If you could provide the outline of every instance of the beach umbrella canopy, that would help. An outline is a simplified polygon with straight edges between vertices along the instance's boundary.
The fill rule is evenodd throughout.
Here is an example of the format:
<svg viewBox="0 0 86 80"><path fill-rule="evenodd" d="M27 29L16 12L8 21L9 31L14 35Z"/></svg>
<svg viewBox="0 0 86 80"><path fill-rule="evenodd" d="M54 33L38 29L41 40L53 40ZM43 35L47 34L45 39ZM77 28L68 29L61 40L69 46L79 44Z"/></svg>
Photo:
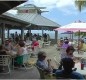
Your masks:
<svg viewBox="0 0 86 80"><path fill-rule="evenodd" d="M77 31L82 30L86 30L86 23L82 22L73 22L75 23L71 23L64 26L62 26L59 28L53 29L56 31L62 30L71 31Z"/></svg>

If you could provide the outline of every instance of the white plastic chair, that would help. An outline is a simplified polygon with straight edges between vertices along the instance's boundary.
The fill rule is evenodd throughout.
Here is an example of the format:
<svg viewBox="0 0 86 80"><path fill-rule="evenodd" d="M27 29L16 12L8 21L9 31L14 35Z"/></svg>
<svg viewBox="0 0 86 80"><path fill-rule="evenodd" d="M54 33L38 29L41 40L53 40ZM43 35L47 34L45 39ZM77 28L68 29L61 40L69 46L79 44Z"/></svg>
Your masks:
<svg viewBox="0 0 86 80"><path fill-rule="evenodd" d="M42 48L43 46L43 41L42 40L38 40L39 44L39 48Z"/></svg>
<svg viewBox="0 0 86 80"><path fill-rule="evenodd" d="M57 46L57 44L55 44L54 46L58 52L58 49L59 51L61 47Z"/></svg>
<svg viewBox="0 0 86 80"><path fill-rule="evenodd" d="M39 46L34 46L34 50L31 51L30 54L31 52L31 57L32 57L36 58L38 53L40 50Z"/></svg>
<svg viewBox="0 0 86 80"><path fill-rule="evenodd" d="M47 41L49 42L44 42L44 48L46 46L50 46L51 42L52 41Z"/></svg>
<svg viewBox="0 0 86 80"><path fill-rule="evenodd" d="M57 66L61 65L60 64L60 61L58 61L57 56L54 56L54 60Z"/></svg>
<svg viewBox="0 0 86 80"><path fill-rule="evenodd" d="M34 54L36 54L37 55L40 50L39 46L35 46L34 49Z"/></svg>
<svg viewBox="0 0 86 80"><path fill-rule="evenodd" d="M4 70L5 68L4 69L5 65L8 69L8 71L6 70L8 72L4 72L4 71L1 73L0 74L10 74L11 76L11 67L10 69L11 60L10 55L0 55L0 67L1 65Z"/></svg>

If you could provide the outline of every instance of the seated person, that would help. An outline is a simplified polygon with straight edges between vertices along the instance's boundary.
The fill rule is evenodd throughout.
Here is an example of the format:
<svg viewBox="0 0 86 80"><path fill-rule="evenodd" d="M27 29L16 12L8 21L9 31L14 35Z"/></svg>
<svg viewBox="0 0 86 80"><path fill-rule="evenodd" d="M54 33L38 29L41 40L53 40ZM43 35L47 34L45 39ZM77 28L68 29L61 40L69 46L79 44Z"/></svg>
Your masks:
<svg viewBox="0 0 86 80"><path fill-rule="evenodd" d="M86 45L82 39L81 41L78 48L79 50L86 51Z"/></svg>
<svg viewBox="0 0 86 80"><path fill-rule="evenodd" d="M64 41L62 40L59 41L57 46L60 47L62 47Z"/></svg>
<svg viewBox="0 0 86 80"><path fill-rule="evenodd" d="M35 39L33 39L31 46L32 44L32 49L34 52L34 47L37 46L39 47L39 42Z"/></svg>
<svg viewBox="0 0 86 80"><path fill-rule="evenodd" d="M64 51L61 55L61 59L66 58L70 58L74 59L73 53L75 50L73 46L69 46L68 48L67 46L66 52ZM59 69L62 69L62 62L60 62L61 64L59 67Z"/></svg>
<svg viewBox="0 0 86 80"><path fill-rule="evenodd" d="M75 50L73 46L68 46L65 50L65 51L61 53L61 59L67 57L73 57L73 53Z"/></svg>
<svg viewBox="0 0 86 80"><path fill-rule="evenodd" d="M13 50L13 46L14 45L10 44L9 40L6 40L4 46L4 47L6 51L10 51Z"/></svg>
<svg viewBox="0 0 86 80"><path fill-rule="evenodd" d="M65 40L62 46L62 48L66 48L70 45L68 43L70 42L67 40Z"/></svg>
<svg viewBox="0 0 86 80"><path fill-rule="evenodd" d="M48 73L52 72L53 69L51 65L51 60L49 58L46 62L45 58L46 60L46 53L44 51L40 51L38 54L38 59L36 63L37 66L42 69L46 72Z"/></svg>
<svg viewBox="0 0 86 80"><path fill-rule="evenodd" d="M62 60L63 70L57 70L56 72L56 76L58 80L59 78L62 79L68 79L66 78L75 79L84 79L84 78L81 74L77 72L72 70L73 67L74 69L75 61L74 63L73 59L69 58L63 58Z"/></svg>
<svg viewBox="0 0 86 80"><path fill-rule="evenodd" d="M86 44L84 42L83 47L81 50L86 51Z"/></svg>
<svg viewBox="0 0 86 80"><path fill-rule="evenodd" d="M16 57L14 61L15 62L14 65L16 66L17 63L20 64L22 63L22 59L20 59L20 55L21 56L25 54L28 54L28 50L26 46L25 48L25 43L22 41L21 40L17 46L17 53ZM18 63L18 61L19 61L19 62Z"/></svg>
<svg viewBox="0 0 86 80"><path fill-rule="evenodd" d="M20 56L21 55L28 54L28 50L27 47L26 47L24 42L22 41L20 41L17 47L18 47L17 51L17 55Z"/></svg>
<svg viewBox="0 0 86 80"><path fill-rule="evenodd" d="M0 45L0 55L7 55L7 54L5 50L3 45Z"/></svg>
<svg viewBox="0 0 86 80"><path fill-rule="evenodd" d="M76 43L72 40L70 40L68 44L71 46L74 46L75 44Z"/></svg>

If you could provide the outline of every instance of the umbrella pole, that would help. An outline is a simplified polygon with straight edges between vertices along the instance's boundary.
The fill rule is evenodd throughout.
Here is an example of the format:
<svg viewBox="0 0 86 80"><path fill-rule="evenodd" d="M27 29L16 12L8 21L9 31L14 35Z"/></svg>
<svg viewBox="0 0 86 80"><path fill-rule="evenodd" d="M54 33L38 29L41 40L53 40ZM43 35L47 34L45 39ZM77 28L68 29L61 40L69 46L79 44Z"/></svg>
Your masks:
<svg viewBox="0 0 86 80"><path fill-rule="evenodd" d="M71 33L70 35L70 41L71 39Z"/></svg>
<svg viewBox="0 0 86 80"><path fill-rule="evenodd" d="M78 38L78 48L79 48L79 44L80 36L80 29L79 31L78 35L79 33ZM79 53L79 49L78 50L78 55Z"/></svg>
<svg viewBox="0 0 86 80"><path fill-rule="evenodd" d="M73 30L72 32L72 42L73 40Z"/></svg>

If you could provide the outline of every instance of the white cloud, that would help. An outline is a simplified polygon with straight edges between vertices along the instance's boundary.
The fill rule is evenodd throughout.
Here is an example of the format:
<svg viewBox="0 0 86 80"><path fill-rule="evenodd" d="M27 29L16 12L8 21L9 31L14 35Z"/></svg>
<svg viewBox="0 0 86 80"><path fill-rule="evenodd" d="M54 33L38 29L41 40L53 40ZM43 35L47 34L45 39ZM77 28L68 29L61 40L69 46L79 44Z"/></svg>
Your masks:
<svg viewBox="0 0 86 80"><path fill-rule="evenodd" d="M51 5L55 4L57 0L33 0L36 4L41 5L41 4L46 5Z"/></svg>
<svg viewBox="0 0 86 80"><path fill-rule="evenodd" d="M56 4L57 0L29 0L28 3L32 3L36 5L37 6L41 6L45 7L49 10L54 8L55 6L56 8Z"/></svg>
<svg viewBox="0 0 86 80"><path fill-rule="evenodd" d="M59 8L68 7L69 6L73 6L74 4L74 0L57 0L56 6Z"/></svg>
<svg viewBox="0 0 86 80"><path fill-rule="evenodd" d="M75 14L75 11L76 8L75 5L74 1L76 0L30 0L27 2L35 4L37 6L42 6L47 7L48 10L50 10L54 8L60 9L59 10L64 12L64 14L73 14L71 13ZM73 10L74 10L74 11L72 11L71 12L71 9L68 8L71 8L72 6L72 9Z"/></svg>
<svg viewBox="0 0 86 80"><path fill-rule="evenodd" d="M68 15L75 14L76 15L78 11L79 10L75 10L77 9L75 5L75 0L27 0L29 1L25 4L34 4L34 5L42 7L46 7L46 10L50 11L51 10L55 8L56 8L61 11L62 11L64 15ZM13 12L14 14L16 13L14 12ZM84 10L83 13L85 12ZM12 12L11 10L10 12Z"/></svg>
<svg viewBox="0 0 86 80"><path fill-rule="evenodd" d="M52 6L53 4L54 6L55 7L61 7L59 8L64 7L65 7L74 5L74 1L76 0L29 0L28 3L32 3L39 6L44 6L44 5L48 7Z"/></svg>

